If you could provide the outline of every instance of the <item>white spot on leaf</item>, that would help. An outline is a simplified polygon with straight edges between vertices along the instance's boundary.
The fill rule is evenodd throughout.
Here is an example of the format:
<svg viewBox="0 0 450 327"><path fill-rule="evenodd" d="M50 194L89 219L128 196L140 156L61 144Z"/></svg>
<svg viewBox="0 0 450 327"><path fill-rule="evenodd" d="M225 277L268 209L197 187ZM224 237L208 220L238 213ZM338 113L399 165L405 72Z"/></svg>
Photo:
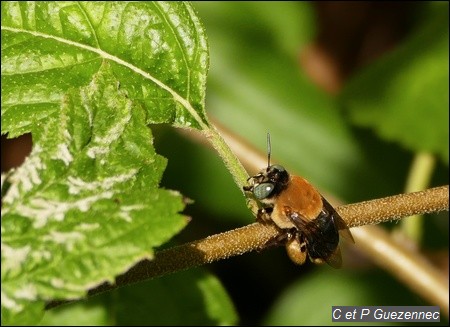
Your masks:
<svg viewBox="0 0 450 327"><path fill-rule="evenodd" d="M126 115L116 122L116 124L111 126L112 127L101 136L95 136L93 140L92 145L87 152L87 155L91 158L95 158L99 155L104 154L110 152L110 145L115 141L121 137L125 128L128 124L131 118L132 101L127 101L125 111L126 109ZM111 106L115 106L115 103L112 103Z"/></svg>
<svg viewBox="0 0 450 327"><path fill-rule="evenodd" d="M64 280L63 280L59 278L52 278L50 281L50 283L53 287L61 289L62 288L63 288L65 283Z"/></svg>
<svg viewBox="0 0 450 327"><path fill-rule="evenodd" d="M35 185L39 185L42 181L39 175L40 171L46 169L45 164L41 161L40 154L43 150L37 144L33 149L31 155L27 158L23 164L14 171L9 178L10 187L7 193L3 198L4 203L12 204L14 201L20 197L21 191L26 192L31 190Z"/></svg>
<svg viewBox="0 0 450 327"><path fill-rule="evenodd" d="M123 219L127 222L131 222L132 220L130 213L132 211L137 210L141 210L145 208L145 206L143 205L131 205L129 206L125 206L121 207L121 211L118 213L119 217Z"/></svg>
<svg viewBox="0 0 450 327"><path fill-rule="evenodd" d="M43 239L45 241L50 241L58 244L62 244L65 245L67 250L69 251L73 250L74 245L79 241L80 241L84 240L85 236L85 235L78 232L63 232L51 231L49 235L44 236Z"/></svg>
<svg viewBox="0 0 450 327"><path fill-rule="evenodd" d="M14 312L19 312L23 310L23 306L19 304L12 299L10 298L2 291L1 294L1 305L6 308L9 309Z"/></svg>
<svg viewBox="0 0 450 327"><path fill-rule="evenodd" d="M139 169L133 169L128 172L123 174L111 177L108 177L100 181L87 182L81 179L81 178L69 176L68 178L69 194L78 194L82 192L101 191L109 190L117 184L123 183L123 182L127 181L136 175Z"/></svg>
<svg viewBox="0 0 450 327"><path fill-rule="evenodd" d="M73 159L73 158L68 148L68 145L66 144L59 144L57 147L58 150L52 158L62 160L67 167Z"/></svg>
<svg viewBox="0 0 450 327"><path fill-rule="evenodd" d="M20 269L21 266L25 261L32 247L28 245L23 247L18 248L14 248L6 244L2 243L1 245L2 261L2 270L7 271L16 270Z"/></svg>
<svg viewBox="0 0 450 327"><path fill-rule="evenodd" d="M49 260L53 257L52 256L51 252L46 250L38 251L35 250L30 254L33 259L37 261Z"/></svg>
<svg viewBox="0 0 450 327"><path fill-rule="evenodd" d="M112 198L114 192L109 191L80 199L74 202L62 202L40 198L32 199L28 205L22 204L17 205L16 210L17 213L23 216L28 217L34 220L33 227L37 228L41 228L46 225L47 221L51 218L58 221L62 221L69 210L77 209L83 212L88 211L92 205L94 203L102 199Z"/></svg>
<svg viewBox="0 0 450 327"><path fill-rule="evenodd" d="M35 286L31 284L27 284L20 286L14 293L15 298L20 299L31 300L31 301L36 299L37 297L37 291Z"/></svg>
<svg viewBox="0 0 450 327"><path fill-rule="evenodd" d="M81 231L89 231L97 229L101 226L100 225L99 223L87 224L89 223L81 223L81 224L77 226L77 229Z"/></svg>

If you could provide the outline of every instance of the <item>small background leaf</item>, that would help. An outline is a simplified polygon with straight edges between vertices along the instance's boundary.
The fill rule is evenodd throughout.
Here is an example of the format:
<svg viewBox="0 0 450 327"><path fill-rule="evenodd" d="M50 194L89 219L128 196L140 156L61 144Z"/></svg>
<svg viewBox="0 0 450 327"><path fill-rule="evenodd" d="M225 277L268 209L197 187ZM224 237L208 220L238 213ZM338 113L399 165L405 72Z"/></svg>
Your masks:
<svg viewBox="0 0 450 327"><path fill-rule="evenodd" d="M361 272L337 271L329 269L323 269L312 274L306 279L297 281L286 290L276 302L264 321L263 325L308 326L348 325L350 323L332 323L332 306L369 306L407 305L414 306L427 305L403 286L399 285L383 272ZM376 325L391 326L397 326L403 324L392 322L377 322ZM379 289L392 289L396 291L388 294L378 292ZM358 325L374 326L373 323L358 323ZM356 288L357 292L347 291ZM418 326L424 323L411 323ZM437 325L446 325L443 321ZM370 280L371 284L364 281ZM428 325L436 325L435 322Z"/></svg>
<svg viewBox="0 0 450 327"><path fill-rule="evenodd" d="M383 138L389 141L396 141L406 148L416 151L424 151L439 155L448 164L449 138L449 130L448 126L449 116L449 64L448 3L435 3L432 14L425 18L412 32L403 44L372 65L362 70L349 81L342 95L342 103L350 112L352 120L358 125L371 128Z"/></svg>
<svg viewBox="0 0 450 327"><path fill-rule="evenodd" d="M47 312L42 322L43 325L81 325L86 324L93 325L109 325L114 321L116 325L234 325L237 321L237 316L231 300L217 278L207 272L197 269L193 269L120 289L116 294L105 294L91 299L82 304L76 304L63 307ZM106 310L112 307L116 310ZM86 317L92 319L87 322Z"/></svg>
<svg viewBox="0 0 450 327"><path fill-rule="evenodd" d="M121 290L118 295L123 298L117 305L117 321L119 325L234 325L237 321L237 316L233 304L219 280L211 274L197 269L191 270L159 278L148 283L137 285ZM158 294L158 296L149 296L149 294Z"/></svg>

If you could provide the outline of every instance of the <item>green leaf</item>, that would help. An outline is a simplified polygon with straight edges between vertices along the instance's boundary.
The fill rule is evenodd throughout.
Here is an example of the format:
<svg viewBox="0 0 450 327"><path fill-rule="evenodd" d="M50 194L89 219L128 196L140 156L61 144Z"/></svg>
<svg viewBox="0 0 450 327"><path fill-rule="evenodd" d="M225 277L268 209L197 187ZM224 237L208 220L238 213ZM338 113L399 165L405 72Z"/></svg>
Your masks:
<svg viewBox="0 0 450 327"><path fill-rule="evenodd" d="M33 134L34 144L32 152L23 165L8 175L9 188L3 198L2 217L2 311L8 311L2 317L3 324L15 324L28 314L27 323L34 324L39 317L29 315L29 309L39 303L54 299L76 299L84 296L87 290L106 281L113 282L116 275L123 273L140 260L153 257L153 248L165 242L186 225L187 219L177 214L184 206L179 193L157 188L167 161L156 153L151 143L153 137L145 123L145 111L128 98L127 93L119 87L109 63L104 63L88 86L69 90L63 99L61 109L40 123L40 129Z"/></svg>
<svg viewBox="0 0 450 327"><path fill-rule="evenodd" d="M109 63L122 88L130 98L140 103L147 113L146 118L147 123L169 123L181 127L203 128L207 124L204 112L205 83L208 66L208 54L205 33L190 4L185 2L73 2L69 1L15 2L2 2L2 66L2 133L12 137L40 129L39 125L57 111L67 89L87 85L105 60Z"/></svg>
<svg viewBox="0 0 450 327"><path fill-rule="evenodd" d="M39 325L42 326L109 326L114 325L113 321L106 307L98 300L100 296L92 300L70 304L61 307L46 311L44 316Z"/></svg>
<svg viewBox="0 0 450 327"><path fill-rule="evenodd" d="M187 325L191 326L216 325L235 325L237 321L237 315L232 303L220 281L210 273L200 269L192 269L119 289L116 294L106 293L92 298L82 303L71 304L46 312L42 325L62 326L81 325L111 325L113 321L115 325L158 326L163 325ZM85 317L91 317L88 322ZM108 310L111 306L115 310Z"/></svg>
<svg viewBox="0 0 450 327"><path fill-rule="evenodd" d="M119 325L190 325L194 326L205 325L234 325L237 321L237 315L230 299L219 280L211 274L198 269L194 269L163 277L144 283L120 290L121 300L116 304L117 312L116 318ZM156 293L159 296L151 296Z"/></svg>
<svg viewBox="0 0 450 327"><path fill-rule="evenodd" d="M207 28L209 36L211 33L210 29L219 29L218 33L227 34L234 38L229 42L227 47L223 47L222 51L231 51L238 50L235 46L240 42L244 42L247 47L252 47L259 43L267 47L272 47L283 52L291 57L295 57L300 47L310 41L315 32L315 22L314 7L307 3L287 1L275 2L261 2L257 3L249 2L242 2L236 3L228 1L215 2L214 4L202 1L197 1L193 5L199 10L202 20ZM210 37L211 41L215 43L214 38ZM216 31L213 31L213 35L216 36Z"/></svg>
<svg viewBox="0 0 450 327"><path fill-rule="evenodd" d="M264 320L263 325L306 326L331 326L332 322L332 306L358 306L371 305L375 306L390 305L424 305L421 301L412 295L410 291L382 272L352 272L343 270L339 271L324 268L316 271L289 286L276 301ZM381 325L397 325L397 323L388 322ZM373 323L363 323L363 325L373 325Z"/></svg>
<svg viewBox="0 0 450 327"><path fill-rule="evenodd" d="M396 49L362 71L352 79L343 92L342 101L345 107L349 109L353 121L358 125L374 129L379 136L389 141L394 141L413 151L430 152L438 155L448 164L449 152L449 130L448 126L449 114L449 59L448 3L442 3L423 23L418 26L405 42Z"/></svg>
<svg viewBox="0 0 450 327"><path fill-rule="evenodd" d="M188 221L177 213L185 207L178 192L157 189L167 161L155 153L147 123L169 123L178 127L204 128L207 124L204 112L205 83L208 66L208 54L205 33L190 4L185 2L2 2L2 133L12 138L31 131L34 145L32 152L22 166L2 177L2 324L36 324L46 301L57 299L75 299L84 296L87 290L124 272L138 261L153 256L153 248L164 243L185 226Z"/></svg>

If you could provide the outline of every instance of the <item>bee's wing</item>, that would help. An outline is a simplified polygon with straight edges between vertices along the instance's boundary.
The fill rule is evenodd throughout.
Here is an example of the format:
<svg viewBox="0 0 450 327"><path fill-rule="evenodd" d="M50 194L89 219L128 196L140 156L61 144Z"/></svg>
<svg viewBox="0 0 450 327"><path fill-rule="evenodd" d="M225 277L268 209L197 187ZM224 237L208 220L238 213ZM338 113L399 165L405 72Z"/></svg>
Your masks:
<svg viewBox="0 0 450 327"><path fill-rule="evenodd" d="M300 212L296 211L291 208L287 206L286 205L283 209L283 210L284 215L292 222L297 229L304 232L307 225L311 220L310 220L303 216Z"/></svg>
<svg viewBox="0 0 450 327"><path fill-rule="evenodd" d="M337 227L340 236L353 243L355 243L355 242L351 233L347 225L340 215L337 212L331 205L323 196L322 198L323 204L327 211L333 216L335 225Z"/></svg>
<svg viewBox="0 0 450 327"><path fill-rule="evenodd" d="M336 269L341 268L342 264L342 259L340 250L339 245L334 252L329 256L323 259L327 262L327 264Z"/></svg>
<svg viewBox="0 0 450 327"><path fill-rule="evenodd" d="M355 242L351 233L349 229L346 224L340 216L336 213L335 220L336 225L339 231L340 236L341 236L350 242L355 243Z"/></svg>
<svg viewBox="0 0 450 327"><path fill-rule="evenodd" d="M299 230L299 231L305 235L309 248L309 255L312 261L316 263L321 263L325 262L334 268L340 268L342 265L342 261L340 249L333 235L332 239L324 238L323 231L323 227L317 220L310 220L306 218L298 212L286 210L287 215L292 222ZM333 223L326 224L331 228L338 228L333 217ZM334 214L334 211L329 212Z"/></svg>

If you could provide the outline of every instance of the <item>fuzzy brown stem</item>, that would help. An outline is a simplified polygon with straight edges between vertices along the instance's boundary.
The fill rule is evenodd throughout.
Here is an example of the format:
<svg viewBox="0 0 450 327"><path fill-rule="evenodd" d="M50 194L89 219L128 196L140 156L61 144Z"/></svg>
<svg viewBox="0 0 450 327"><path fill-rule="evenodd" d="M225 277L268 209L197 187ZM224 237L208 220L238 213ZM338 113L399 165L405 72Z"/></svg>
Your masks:
<svg viewBox="0 0 450 327"><path fill-rule="evenodd" d="M113 289L179 271L260 249L270 240L277 236L279 231L272 225L266 225L255 223L240 228L211 236L204 239L167 249L157 253L152 261L145 260L140 262L124 274L117 277L114 285L105 283L89 291L88 295L92 296ZM419 214L449 210L449 190L448 185L418 192L393 196L385 198L337 207L336 209L350 227L354 227L388 221L415 214ZM54 301L47 305L47 309L57 306L66 302Z"/></svg>
<svg viewBox="0 0 450 327"><path fill-rule="evenodd" d="M349 227L355 227L376 224L383 222L390 221L413 215L420 214L443 211L449 209L449 190L448 185L417 192L397 195L379 199L341 206L336 209L346 222Z"/></svg>

